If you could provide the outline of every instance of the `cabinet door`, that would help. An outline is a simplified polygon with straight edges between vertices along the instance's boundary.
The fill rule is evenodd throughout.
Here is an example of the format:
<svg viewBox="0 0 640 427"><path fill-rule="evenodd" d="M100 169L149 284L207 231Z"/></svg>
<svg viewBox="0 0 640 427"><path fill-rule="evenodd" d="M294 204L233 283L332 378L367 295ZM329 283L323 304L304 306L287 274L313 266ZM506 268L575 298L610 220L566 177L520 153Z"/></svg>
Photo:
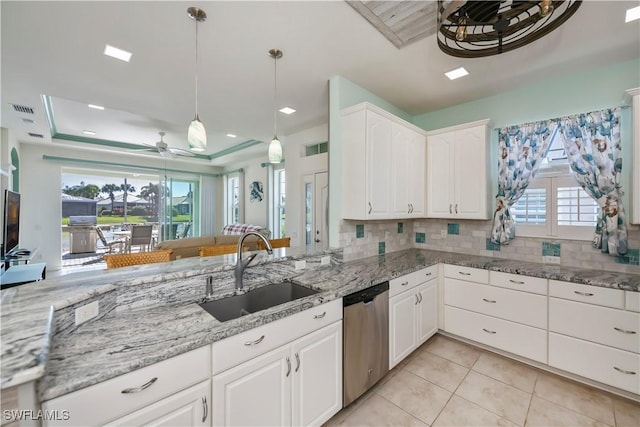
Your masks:
<svg viewBox="0 0 640 427"><path fill-rule="evenodd" d="M389 368L391 369L407 356L417 347L416 342L416 326L415 315L418 298L414 288L389 299Z"/></svg>
<svg viewBox="0 0 640 427"><path fill-rule="evenodd" d="M211 398L210 379L195 386L159 401L113 422L110 422L106 425L113 426L161 426L172 427L182 426L186 427L195 426L203 426L210 425L211 415L210 407L211 403Z"/></svg>
<svg viewBox="0 0 640 427"><path fill-rule="evenodd" d="M410 184L412 179L410 172L410 162L413 132L407 128L397 123L392 123L392 131L393 153L392 152L393 166L392 171L394 180L392 196L394 218L401 218L410 216Z"/></svg>
<svg viewBox="0 0 640 427"><path fill-rule="evenodd" d="M267 425L282 426L291 425L291 383L290 378L293 373L293 367L290 357L290 345L285 345L219 374L213 376L213 425L220 426L262 426Z"/></svg>
<svg viewBox="0 0 640 427"><path fill-rule="evenodd" d="M429 217L446 218L453 217L454 166L454 132L449 132L440 134L429 136L427 142L427 212Z"/></svg>
<svg viewBox="0 0 640 427"><path fill-rule="evenodd" d="M417 346L423 343L437 332L438 326L438 309L437 280L433 279L418 286L416 290L419 302L417 306L416 318L417 324Z"/></svg>
<svg viewBox="0 0 640 427"><path fill-rule="evenodd" d="M292 343L292 354L291 359L293 364L292 385L292 424L298 426L319 426L328 420L342 408L342 322L337 322L310 334Z"/></svg>
<svg viewBox="0 0 640 427"><path fill-rule="evenodd" d="M455 193L454 200L454 213L456 217L465 218L488 219L487 200L487 178L486 126L477 126L471 128L455 131L455 153L454 157L455 169L454 189Z"/></svg>
<svg viewBox="0 0 640 427"><path fill-rule="evenodd" d="M409 202L411 206L411 217L425 217L426 181L426 143L424 135L412 131L411 145L408 154L409 158L408 162L409 178L408 184L409 192Z"/></svg>
<svg viewBox="0 0 640 427"><path fill-rule="evenodd" d="M389 218L391 215L391 188L392 184L391 163L392 156L391 133L391 121L386 118L371 111L367 111L366 130L366 173L367 217L372 219L377 218Z"/></svg>

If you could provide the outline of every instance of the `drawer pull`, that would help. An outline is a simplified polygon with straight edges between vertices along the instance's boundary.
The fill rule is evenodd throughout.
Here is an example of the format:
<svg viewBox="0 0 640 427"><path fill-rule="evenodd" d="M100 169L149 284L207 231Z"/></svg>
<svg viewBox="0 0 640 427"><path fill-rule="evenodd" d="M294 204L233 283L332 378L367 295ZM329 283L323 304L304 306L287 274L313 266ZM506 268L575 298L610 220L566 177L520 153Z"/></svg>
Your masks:
<svg viewBox="0 0 640 427"><path fill-rule="evenodd" d="M627 334L636 334L636 331L626 330L616 327L614 327L614 331L615 330L622 333Z"/></svg>
<svg viewBox="0 0 640 427"><path fill-rule="evenodd" d="M484 298L482 298L482 300L488 303L496 303L496 300L491 300Z"/></svg>
<svg viewBox="0 0 640 427"><path fill-rule="evenodd" d="M325 317L326 316L326 312L325 310L322 314L318 315L314 315L313 318L316 319L321 319Z"/></svg>
<svg viewBox="0 0 640 427"><path fill-rule="evenodd" d="M628 371L623 369L617 368L619 367L614 366L614 369L619 372L629 375L636 375L636 372L632 371Z"/></svg>
<svg viewBox="0 0 640 427"><path fill-rule="evenodd" d="M419 299L418 294L415 294L416 301L414 305L415 305L419 304L420 300Z"/></svg>
<svg viewBox="0 0 640 427"><path fill-rule="evenodd" d="M574 291L575 294L582 296L590 297L594 295L593 293L582 292L578 291Z"/></svg>
<svg viewBox="0 0 640 427"><path fill-rule="evenodd" d="M419 292L417 295L419 296L419 300L418 303L421 303L423 299L423 297L421 293Z"/></svg>
<svg viewBox="0 0 640 427"><path fill-rule="evenodd" d="M518 281L510 279L509 280L510 283L521 285L526 283L523 281Z"/></svg>
<svg viewBox="0 0 640 427"><path fill-rule="evenodd" d="M121 393L126 394L135 393L140 392L148 388L155 383L158 379L158 377L154 377L149 381L141 386L132 388L128 388L121 391Z"/></svg>
<svg viewBox="0 0 640 427"><path fill-rule="evenodd" d="M256 345L263 341L265 337L265 335L262 335L261 337L254 341L248 341L244 343L245 346L249 346Z"/></svg>
<svg viewBox="0 0 640 427"><path fill-rule="evenodd" d="M371 214L372 210L372 206L370 202L368 204L369 207L368 214Z"/></svg>
<svg viewBox="0 0 640 427"><path fill-rule="evenodd" d="M202 420L203 424L206 420L208 415L208 406L206 396L202 397L203 411L203 415Z"/></svg>
<svg viewBox="0 0 640 427"><path fill-rule="evenodd" d="M484 328L482 328L483 331L490 334L496 334L496 331L492 331Z"/></svg>
<svg viewBox="0 0 640 427"><path fill-rule="evenodd" d="M295 372L299 372L298 371L300 367L300 360L299 355L296 351L295 355L296 359L296 365Z"/></svg>
<svg viewBox="0 0 640 427"><path fill-rule="evenodd" d="M429 272L424 275L426 276L431 276L432 274L432 272Z"/></svg>
<svg viewBox="0 0 640 427"><path fill-rule="evenodd" d="M286 359L287 365L287 370L286 377L288 377L290 375L291 371L291 361L289 357L287 355Z"/></svg>
<svg viewBox="0 0 640 427"><path fill-rule="evenodd" d="M410 283L407 281L406 282L402 282L401 285L402 286L406 286Z"/></svg>
<svg viewBox="0 0 640 427"><path fill-rule="evenodd" d="M469 276L472 274L470 273L459 271L460 276L461 275Z"/></svg>

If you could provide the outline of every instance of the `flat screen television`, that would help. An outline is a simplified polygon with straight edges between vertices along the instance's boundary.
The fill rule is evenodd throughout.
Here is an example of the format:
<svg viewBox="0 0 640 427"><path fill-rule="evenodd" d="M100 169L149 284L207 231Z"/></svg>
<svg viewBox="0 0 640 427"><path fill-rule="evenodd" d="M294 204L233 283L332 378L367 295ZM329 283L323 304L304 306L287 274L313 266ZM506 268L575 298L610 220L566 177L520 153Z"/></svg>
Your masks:
<svg viewBox="0 0 640 427"><path fill-rule="evenodd" d="M4 218L3 241L3 256L10 255L12 251L18 249L19 242L20 220L20 194L9 190L5 190L4 207Z"/></svg>

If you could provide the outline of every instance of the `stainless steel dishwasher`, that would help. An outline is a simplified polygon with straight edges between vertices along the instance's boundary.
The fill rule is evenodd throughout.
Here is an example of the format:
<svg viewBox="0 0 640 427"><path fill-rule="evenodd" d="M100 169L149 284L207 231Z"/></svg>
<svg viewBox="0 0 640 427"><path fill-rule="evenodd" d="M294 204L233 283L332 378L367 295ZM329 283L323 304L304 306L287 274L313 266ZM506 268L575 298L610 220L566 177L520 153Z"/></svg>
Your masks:
<svg viewBox="0 0 640 427"><path fill-rule="evenodd" d="M375 285L365 290L343 297L343 408L361 395L385 375L389 369L389 343L388 299L389 281Z"/></svg>

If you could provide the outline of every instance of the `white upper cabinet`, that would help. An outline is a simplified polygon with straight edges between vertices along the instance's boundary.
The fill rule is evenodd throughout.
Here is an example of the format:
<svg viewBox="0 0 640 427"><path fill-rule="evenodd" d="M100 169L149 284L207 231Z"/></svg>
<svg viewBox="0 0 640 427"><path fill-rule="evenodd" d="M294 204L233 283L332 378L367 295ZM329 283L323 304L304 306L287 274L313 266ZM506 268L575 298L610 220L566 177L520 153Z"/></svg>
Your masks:
<svg viewBox="0 0 640 427"><path fill-rule="evenodd" d="M427 218L491 219L489 185L489 157L488 148L489 144L488 125L489 120L485 120L429 132L427 142Z"/></svg>
<svg viewBox="0 0 640 427"><path fill-rule="evenodd" d="M368 103L363 103L342 111L343 185L343 219L390 219L420 217L425 216L426 138L423 131L383 110Z"/></svg>

